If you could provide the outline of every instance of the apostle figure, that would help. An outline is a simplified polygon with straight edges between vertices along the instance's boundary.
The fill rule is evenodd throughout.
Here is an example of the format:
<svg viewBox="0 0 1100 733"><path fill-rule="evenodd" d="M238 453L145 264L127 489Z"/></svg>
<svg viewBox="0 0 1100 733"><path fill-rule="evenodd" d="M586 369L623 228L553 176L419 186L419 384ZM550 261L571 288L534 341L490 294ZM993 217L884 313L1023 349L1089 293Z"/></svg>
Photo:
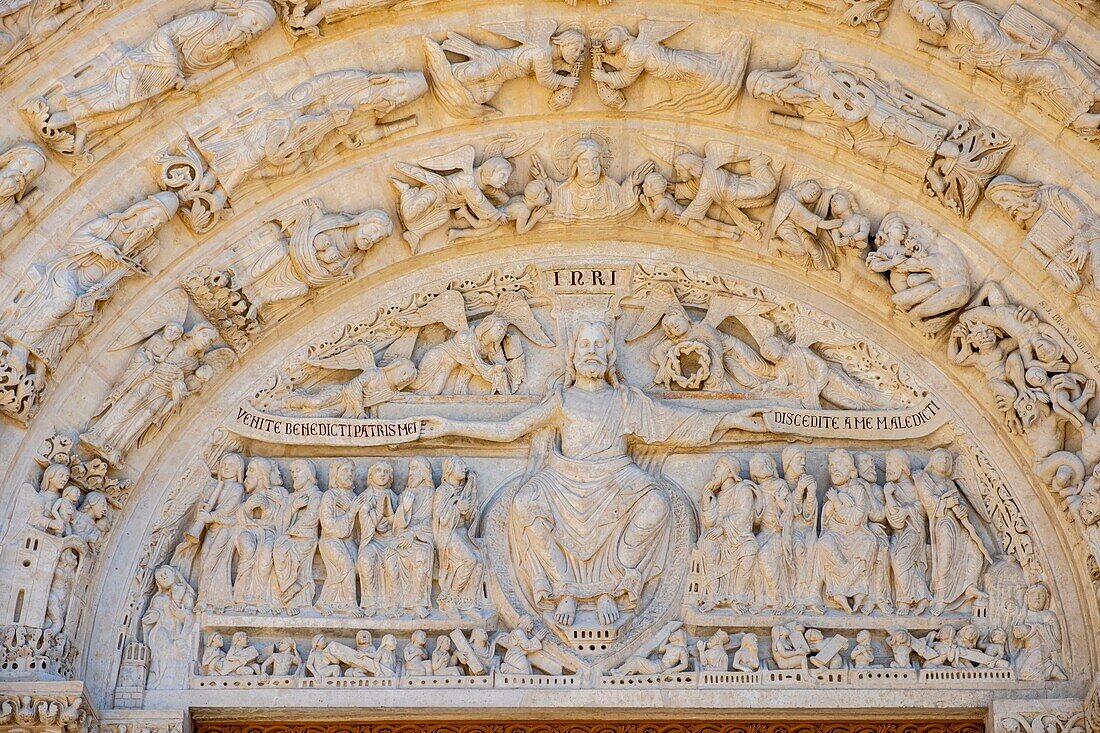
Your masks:
<svg viewBox="0 0 1100 733"><path fill-rule="evenodd" d="M435 417L423 419L422 437L453 435L506 443L538 431L532 442L530 468L509 507L508 539L519 587L532 607L552 611L557 625L573 626L580 603L595 608L597 622L606 626L618 621L622 610L636 608L647 584L660 576L672 537L672 512L666 487L635 463L627 449L627 439L676 446L710 445L730 430L763 431L759 410L718 412L670 406L624 385L615 364L615 345L611 327L603 321L578 324L569 342L566 374L540 404L506 421L454 421Z"/></svg>
<svg viewBox="0 0 1100 733"><path fill-rule="evenodd" d="M951 453L943 448L932 451L924 470L917 472L914 478L917 494L929 520L931 543L931 575L932 613L936 616L970 601L986 598L978 587L982 572L991 559L970 518L959 488L952 477L953 465Z"/></svg>
<svg viewBox="0 0 1100 733"><path fill-rule="evenodd" d="M250 460L245 473L244 487L248 496L237 512L238 530L236 541L238 564L233 596L235 605L242 608L270 609L275 606L273 567L273 550L280 523L289 494L283 486L278 467L270 458L255 457Z"/></svg>
<svg viewBox="0 0 1100 733"><path fill-rule="evenodd" d="M886 518L893 530L890 548L890 562L894 587L894 596L898 615L922 615L930 602L928 587L928 539L927 518L918 498L912 475L909 455L903 450L891 450L886 455L885 469L887 482L884 486L886 505Z"/></svg>
<svg viewBox="0 0 1100 733"><path fill-rule="evenodd" d="M767 454L757 453L750 458L750 473L756 492L755 516L759 529L756 537L759 548L756 565L757 595L757 605L774 614L793 607L791 596L791 582L794 570L793 523L794 507L790 487L785 480L779 477L774 459Z"/></svg>
<svg viewBox="0 0 1100 733"><path fill-rule="evenodd" d="M440 484L436 489L432 503L432 524L439 567L439 608L448 613L460 613L476 609L484 568L481 552L474 538L477 512L476 474L459 458L451 457L444 460Z"/></svg>
<svg viewBox="0 0 1100 733"><path fill-rule="evenodd" d="M320 507L320 523L321 533L318 546L326 571L326 575L316 605L324 614L359 615L355 590L355 547L352 537L356 513L366 500L365 495L356 496L353 491L355 470L354 463L347 458L332 463L329 470L329 487L322 497Z"/></svg>
<svg viewBox="0 0 1100 733"><path fill-rule="evenodd" d="M273 548L273 562L276 591L282 604L293 614L312 606L315 587L313 572L313 560L319 540L320 508L323 492L318 486L314 464L306 459L296 459L289 464L293 489L283 510L282 524L286 527L275 541Z"/></svg>
<svg viewBox="0 0 1100 733"><path fill-rule="evenodd" d="M793 491L794 510L792 536L794 558L793 597L795 612L820 612L821 598L820 579L815 570L815 556L817 540L818 498L818 484L815 477L806 472L806 451L799 447L789 447L784 449L781 456L784 478Z"/></svg>
<svg viewBox="0 0 1100 733"><path fill-rule="evenodd" d="M229 453L222 457L218 464L216 485L211 496L200 505L196 524L191 531L191 536L197 540L200 534L205 533L199 554L198 607L220 613L233 604L232 577L233 549L238 525L237 512L245 497L243 481L245 466L244 458L238 453Z"/></svg>
<svg viewBox="0 0 1100 733"><path fill-rule="evenodd" d="M430 614L433 571L434 543L432 528L432 503L435 490L430 463L423 456L410 459L406 488L401 492L393 517L393 552L396 558L399 579L397 599L400 609L405 612L412 612L424 619Z"/></svg>
<svg viewBox="0 0 1100 733"><path fill-rule="evenodd" d="M845 450L839 449L831 452L828 458L828 470L832 487L826 494L821 520L822 533L817 544L817 567L824 584L826 604L848 613L858 610L869 614L873 607L871 596L871 581L878 548L878 537L871 528L869 518L868 494L858 476L852 454Z"/></svg>
<svg viewBox="0 0 1100 733"><path fill-rule="evenodd" d="M394 541L394 498L392 490L393 472L391 465L385 461L377 461L368 468L367 485L360 497L357 517L360 539L356 564L361 588L361 606L368 617L374 615L377 610L392 611L396 606L396 584L398 572L397 558L392 552Z"/></svg>
<svg viewBox="0 0 1100 733"><path fill-rule="evenodd" d="M701 529L696 555L703 578L699 593L700 610L707 611L719 605L727 605L737 612L744 612L753 602L755 561L759 548L752 532L754 517L754 495L751 482L741 480L741 466L735 457L723 457L717 462L710 482L704 487L701 499Z"/></svg>

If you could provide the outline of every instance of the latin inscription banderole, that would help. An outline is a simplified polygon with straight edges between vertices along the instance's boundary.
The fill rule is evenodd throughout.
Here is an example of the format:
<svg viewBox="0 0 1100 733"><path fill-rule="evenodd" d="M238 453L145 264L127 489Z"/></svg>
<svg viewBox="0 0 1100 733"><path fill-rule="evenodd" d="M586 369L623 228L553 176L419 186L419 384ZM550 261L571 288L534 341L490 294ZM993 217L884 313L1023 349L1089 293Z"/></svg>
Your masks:
<svg viewBox="0 0 1100 733"><path fill-rule="evenodd" d="M881 411L829 411L779 408L766 412L764 416L768 429L773 432L815 437L888 440L904 440L926 436L942 426L948 418L935 398L929 398L921 406L905 410Z"/></svg>
<svg viewBox="0 0 1100 733"><path fill-rule="evenodd" d="M947 416L936 399L930 398L920 406L906 410L884 411L839 411L778 408L764 412L764 419L770 432L815 437L887 440L905 440L924 436L933 432L946 422ZM338 446L376 446L413 442L420 437L420 423L417 419L387 420L380 419L294 418L267 415L256 412L247 406L240 406L230 429L235 433L244 437L272 443Z"/></svg>

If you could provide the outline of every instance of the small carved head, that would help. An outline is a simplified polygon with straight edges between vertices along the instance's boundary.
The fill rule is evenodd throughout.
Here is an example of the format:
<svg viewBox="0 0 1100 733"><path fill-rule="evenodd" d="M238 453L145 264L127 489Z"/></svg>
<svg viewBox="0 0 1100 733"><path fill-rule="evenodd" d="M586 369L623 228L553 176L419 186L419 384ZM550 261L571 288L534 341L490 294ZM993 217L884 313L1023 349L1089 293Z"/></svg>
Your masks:
<svg viewBox="0 0 1100 733"><path fill-rule="evenodd" d="M604 378L610 383L617 386L618 382L615 366L616 351L610 326L603 322L593 321L580 324L575 331L569 347L569 364L570 376L574 378L578 374L590 379Z"/></svg>
<svg viewBox="0 0 1100 733"><path fill-rule="evenodd" d="M665 195L668 187L668 181L666 177L658 172L654 171L646 175L642 184L642 193L646 196L652 198L659 198Z"/></svg>
<svg viewBox="0 0 1100 733"><path fill-rule="evenodd" d="M218 633L213 633L208 637L207 642L207 646L211 648L216 648L221 649L224 645L224 640L222 636Z"/></svg>
<svg viewBox="0 0 1100 733"><path fill-rule="evenodd" d="M441 483L449 483L455 485L459 485L466 481L469 472L469 468L463 459L456 456L446 458L442 464L441 479Z"/></svg>
<svg viewBox="0 0 1100 733"><path fill-rule="evenodd" d="M449 636L445 635L439 635L437 639L435 646L436 651L442 651L449 652L451 648L451 640Z"/></svg>
<svg viewBox="0 0 1100 733"><path fill-rule="evenodd" d="M426 632L422 630L417 630L412 633L411 639L411 644L423 647L426 643Z"/></svg>
<svg viewBox="0 0 1100 733"><path fill-rule="evenodd" d="M385 649L392 650L396 648L396 639L394 635L390 634L385 634L380 641L380 647Z"/></svg>
<svg viewBox="0 0 1100 733"><path fill-rule="evenodd" d="M323 633L316 633L312 638L311 645L313 649L318 650L322 649L326 646L327 640Z"/></svg>
<svg viewBox="0 0 1100 733"><path fill-rule="evenodd" d="M62 498L74 504L79 501L81 494L80 490L76 485L69 484L61 491Z"/></svg>
<svg viewBox="0 0 1100 733"><path fill-rule="evenodd" d="M904 477L910 477L912 472L909 454L903 450L899 449L894 449L887 452L885 458L885 476L887 481L895 482L899 481Z"/></svg>
<svg viewBox="0 0 1100 733"><path fill-rule="evenodd" d="M707 646L711 648L723 648L729 641L729 635L724 629L718 629L710 638L707 643Z"/></svg>
<svg viewBox="0 0 1100 733"><path fill-rule="evenodd" d="M794 481L801 477L805 472L806 464L806 455L805 450L799 447L787 447L783 451L781 456L785 478L789 481Z"/></svg>
<svg viewBox="0 0 1100 733"><path fill-rule="evenodd" d="M551 40L562 59L567 64L572 65L582 58L587 48L587 36L577 28L567 28L552 36Z"/></svg>
<svg viewBox="0 0 1100 733"><path fill-rule="evenodd" d="M40 490L45 492L60 493L62 488L64 488L70 479L70 470L68 466L55 463L50 465L44 470L40 484Z"/></svg>
<svg viewBox="0 0 1100 733"><path fill-rule="evenodd" d="M252 493L258 490L265 490L271 486L270 480L272 468L270 460L264 457L254 457L249 461L244 478L244 485L247 492Z"/></svg>
<svg viewBox="0 0 1100 733"><path fill-rule="evenodd" d="M951 475L953 468L953 461L951 453L946 449L940 448L933 451L930 455L925 469L941 476L946 477Z"/></svg>
<svg viewBox="0 0 1100 733"><path fill-rule="evenodd" d="M741 641L741 649L749 651L753 653L757 651L759 644L759 639L756 633L745 633Z"/></svg>
<svg viewBox="0 0 1100 733"><path fill-rule="evenodd" d="M355 641L357 649L362 650L371 646L373 641L370 631L365 629L357 631Z"/></svg>
<svg viewBox="0 0 1100 733"><path fill-rule="evenodd" d="M391 219L383 212L378 210L369 210L364 212L355 219L358 225L355 234L355 244L358 250L366 251L376 244L390 235L394 229Z"/></svg>
<svg viewBox="0 0 1100 733"><path fill-rule="evenodd" d="M681 312L677 311L673 311L665 314L662 318L662 327L667 337L672 340L679 340L685 337L690 329L691 323L687 317Z"/></svg>
<svg viewBox="0 0 1100 733"><path fill-rule="evenodd" d="M399 358L382 367L382 371L390 387L396 391L403 389L413 382L418 375L418 371L415 365L410 359L404 358Z"/></svg>
<svg viewBox="0 0 1100 733"><path fill-rule="evenodd" d="M386 461L378 461L370 465L368 470L367 477L368 484L372 487L379 489L389 488L393 480L393 470L391 465Z"/></svg>
<svg viewBox="0 0 1100 733"><path fill-rule="evenodd" d="M833 485L843 485L852 479L857 477L856 467L851 453L843 449L838 449L830 452L828 456L828 470L830 475L830 479Z"/></svg>
<svg viewBox="0 0 1100 733"><path fill-rule="evenodd" d="M506 159L502 157L491 157L485 161L480 167L479 172L479 181L483 187L495 189L502 189L508 182L512 174L513 170L512 164Z"/></svg>
<svg viewBox="0 0 1100 733"><path fill-rule="evenodd" d="M491 347L502 342L507 333L509 322L504 319L494 315L489 315L482 319L475 328L475 334L478 340L481 345Z"/></svg>
<svg viewBox="0 0 1100 733"><path fill-rule="evenodd" d="M233 634L232 639L231 646L236 647L242 647L247 646L248 642L247 632L238 631Z"/></svg>
<svg viewBox="0 0 1100 733"><path fill-rule="evenodd" d="M856 634L856 639L857 643L862 644L866 644L870 643L871 639L871 634L869 630L861 630Z"/></svg>
<svg viewBox="0 0 1100 733"><path fill-rule="evenodd" d="M433 486L433 478L431 465L427 458L419 456L410 459L408 467L407 487L412 488L426 485Z"/></svg>
<svg viewBox="0 0 1100 733"><path fill-rule="evenodd" d="M312 462L307 459L295 459L290 464L290 473L293 486L297 491L317 484L316 474L316 470Z"/></svg>
<svg viewBox="0 0 1100 733"><path fill-rule="evenodd" d="M472 644L479 645L487 643L488 639L488 635L487 630L483 627L478 627L471 631L470 639Z"/></svg>
<svg viewBox="0 0 1100 733"><path fill-rule="evenodd" d="M794 189L803 203L816 203L822 194L822 190L820 184L814 180L807 180L797 185Z"/></svg>
<svg viewBox="0 0 1100 733"><path fill-rule="evenodd" d="M594 185L600 181L604 175L602 158L604 154L604 148L598 141L590 137L584 137L574 142L569 155L569 162L570 178L588 185Z"/></svg>
<svg viewBox="0 0 1100 733"><path fill-rule="evenodd" d="M46 157L36 145L26 144L14 147L5 153L3 157L8 158L6 164L0 171L0 198L13 198L18 201L26 192L32 182L44 171L46 164Z"/></svg>
<svg viewBox="0 0 1100 733"><path fill-rule="evenodd" d="M1022 227L1026 227L1031 219L1038 211L1040 207L1038 196L1039 184L1026 183L1011 176L997 176L991 181L986 190L986 196L995 204L1011 216L1012 220Z"/></svg>
<svg viewBox="0 0 1100 733"><path fill-rule="evenodd" d="M942 36L947 32L947 19L941 6L932 0L906 0L904 6L908 14L919 23L934 34Z"/></svg>
<svg viewBox="0 0 1100 733"><path fill-rule="evenodd" d="M703 176L705 162L703 158L692 153L685 152L675 156L673 163L675 172L678 177L682 179L697 179Z"/></svg>
<svg viewBox="0 0 1100 733"><path fill-rule="evenodd" d="M859 477L864 480L872 484L877 483L877 469L872 455L868 453L860 453L855 456Z"/></svg>
<svg viewBox="0 0 1100 733"><path fill-rule="evenodd" d="M603 44L607 53L611 54L615 54L619 52L627 40L631 38L631 35L625 27L620 25L613 25L606 30L603 36Z"/></svg>
<svg viewBox="0 0 1100 733"><path fill-rule="evenodd" d="M222 480L230 480L240 482L243 480L244 470L244 459L239 453L228 453L221 458L218 465L218 478Z"/></svg>
<svg viewBox="0 0 1100 733"><path fill-rule="evenodd" d="M234 26L244 33L247 41L273 25L277 18L274 8L267 0L244 0L236 11Z"/></svg>
<svg viewBox="0 0 1100 733"><path fill-rule="evenodd" d="M352 489L354 485L355 465L350 459L342 459L333 463L329 472L329 478L330 488L343 489ZM384 464L390 472L390 478L392 478L392 469L389 469L388 464ZM371 467L373 472L374 466Z"/></svg>
<svg viewBox="0 0 1100 733"><path fill-rule="evenodd" d="M1025 600L1028 610L1033 611L1047 610L1050 600L1050 591L1047 585L1042 582L1037 582L1030 585L1025 592Z"/></svg>
<svg viewBox="0 0 1100 733"><path fill-rule="evenodd" d="M107 496L101 492L93 491L86 496L81 506L81 511L95 519L102 519L106 514L108 503Z"/></svg>
<svg viewBox="0 0 1100 733"><path fill-rule="evenodd" d="M757 482L775 477L778 473L774 459L769 454L763 453L754 453L750 459L750 474L753 480Z"/></svg>
<svg viewBox="0 0 1100 733"><path fill-rule="evenodd" d="M527 183L524 189L523 197L524 201L529 207L534 208L548 206L551 200L549 190L545 181L540 179L534 179Z"/></svg>
<svg viewBox="0 0 1100 733"><path fill-rule="evenodd" d="M192 328L185 337L190 343L192 350L198 353L202 353L216 342L218 338L217 330L209 324L203 323Z"/></svg>
<svg viewBox="0 0 1100 733"><path fill-rule="evenodd" d="M716 463L713 471L712 482L720 482L726 480L740 480L741 474L741 467L737 456L721 456Z"/></svg>
<svg viewBox="0 0 1100 733"><path fill-rule="evenodd" d="M778 336L773 335L764 338L760 343L760 353L763 358L774 363L778 363L785 355L790 345L785 340Z"/></svg>

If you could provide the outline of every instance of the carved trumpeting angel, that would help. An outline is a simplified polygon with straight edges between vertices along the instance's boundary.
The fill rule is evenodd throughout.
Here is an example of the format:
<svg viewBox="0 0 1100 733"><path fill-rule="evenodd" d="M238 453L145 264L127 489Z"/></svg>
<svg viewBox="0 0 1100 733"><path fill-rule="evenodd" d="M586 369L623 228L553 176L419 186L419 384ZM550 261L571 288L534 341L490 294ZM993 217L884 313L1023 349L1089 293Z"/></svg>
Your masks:
<svg viewBox="0 0 1100 733"><path fill-rule="evenodd" d="M275 413L295 416L360 418L367 417L374 407L390 400L413 383L417 375L416 366L408 358L397 358L379 366L370 347L363 343L332 355L310 358L305 361L306 366L325 372L338 371L358 371L357 375L346 381L313 389L304 388L273 392L256 398L253 403L261 409Z"/></svg>
<svg viewBox="0 0 1100 733"><path fill-rule="evenodd" d="M429 37L423 39L427 69L433 93L447 112L456 117L473 118L500 114L499 110L487 104L507 81L532 75L539 85L553 92L548 101L551 108L560 109L571 103L587 48L587 38L579 29L567 27L559 30L557 22L551 19L538 19L524 22L505 22L482 25L484 29L519 43L515 47L504 49L478 44L457 32L449 32L445 41L438 43ZM466 59L452 64L446 53L456 54Z"/></svg>
<svg viewBox="0 0 1100 733"><path fill-rule="evenodd" d="M59 82L56 90L31 100L24 108L39 136L52 148L62 154L85 157L90 160L88 137L138 119L156 99L172 91L192 91L197 89L240 49L275 22L276 12L268 0L220 0L213 9L188 14L163 25L141 45L133 49L114 48L91 62L90 69L77 72Z"/></svg>
<svg viewBox="0 0 1100 733"><path fill-rule="evenodd" d="M645 293L643 309L625 339L627 343L635 342L650 333L659 324L662 330L661 339L650 349L650 361L656 368L652 384L672 388L729 391L733 389L750 389L766 381L771 367L750 345L735 336L719 330L728 319L767 313L776 306L763 301L731 295L712 294L703 321L695 322L689 317L670 283L661 283ZM693 363L695 367L685 369L685 363Z"/></svg>
<svg viewBox="0 0 1100 733"><path fill-rule="evenodd" d="M904 6L909 15L924 27L934 39L933 43L923 43L924 48L966 69L984 71L1001 83L1002 87L1016 87L1032 102L1049 115L1088 139L1100 139L1100 65L1072 43L1057 39L1059 31L1018 5L1013 5L1001 17L977 2L945 0L905 0Z"/></svg>
<svg viewBox="0 0 1100 733"><path fill-rule="evenodd" d="M680 113L716 114L727 110L738 96L747 65L750 44L747 36L733 35L725 41L718 52L709 52L681 49L666 46L661 42L692 25L690 21L641 20L636 37L621 25L610 26L602 35L599 55L594 55L591 73L594 81L613 90L621 90L633 85L645 72L669 83L675 92L667 99L651 107L657 110L673 110Z"/></svg>
<svg viewBox="0 0 1100 733"><path fill-rule="evenodd" d="M236 357L229 348L212 348L218 339L217 330L204 322L184 333L178 324L169 324L138 348L124 372L81 437L83 444L113 465L121 465L126 452L138 444L151 428L159 425L180 406L184 399L198 391L219 372L225 369Z"/></svg>
<svg viewBox="0 0 1100 733"><path fill-rule="evenodd" d="M390 179L399 196L398 213L404 229L403 237L415 254L424 235L455 221L460 224L449 232L450 238L469 228L482 229L507 220L509 215L500 208L508 202L508 196L504 190L513 172L512 159L522 154L538 142L542 135L527 137L508 135L499 137L489 143L480 158L472 145L465 145L441 155L420 160L416 166L398 161L394 167L397 172L421 185L414 185L398 178Z"/></svg>
<svg viewBox="0 0 1100 733"><path fill-rule="evenodd" d="M682 208L676 218L677 223L690 229L732 226L734 237L746 232L754 238L759 238L760 224L749 218L743 210L765 206L774 202L778 186L778 173L768 156L754 153L742 154L737 147L716 141L706 142L702 154L692 147L680 142L646 135L642 139L643 145L673 169L672 198ZM747 161L749 169L747 173L735 173L733 166ZM724 222L720 215L729 220Z"/></svg>
<svg viewBox="0 0 1100 733"><path fill-rule="evenodd" d="M616 364L612 328L602 321L578 324L569 341L565 375L540 404L504 421L464 421L433 417L423 418L421 437L433 438L451 435L497 442L511 442L532 433L538 446L532 449L529 470L508 506L508 544L520 590L530 606L550 613L558 627L574 626L579 611L590 612L601 626L617 623L623 611L637 608L648 585L661 576L672 532L672 510L665 486L632 460L626 440L681 446L712 444L730 430L761 432L764 428L759 409L714 412L668 405L622 384Z"/></svg>
<svg viewBox="0 0 1100 733"><path fill-rule="evenodd" d="M410 386L411 391L426 395L483 393L510 395L517 393L526 376L525 370L526 360L518 335L522 335L538 346L546 348L554 345L534 316L524 296L512 291L501 295L492 313L484 317L474 327L468 324L464 298L458 291L447 290L414 313L399 317L396 322L407 330L385 351L388 359L410 356L420 329L440 322L455 333L447 340L428 349L419 360L417 377Z"/></svg>

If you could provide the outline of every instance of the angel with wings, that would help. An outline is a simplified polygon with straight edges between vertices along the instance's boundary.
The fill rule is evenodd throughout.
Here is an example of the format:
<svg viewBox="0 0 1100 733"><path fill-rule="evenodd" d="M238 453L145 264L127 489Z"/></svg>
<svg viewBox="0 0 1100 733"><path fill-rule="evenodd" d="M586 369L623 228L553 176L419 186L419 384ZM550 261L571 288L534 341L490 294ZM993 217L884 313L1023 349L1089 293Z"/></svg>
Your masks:
<svg viewBox="0 0 1100 733"><path fill-rule="evenodd" d="M652 153L673 168L672 197L683 208L676 221L681 225L691 229L693 221L705 226L721 223L729 227L731 222L740 231L758 239L761 225L748 217L744 210L765 206L774 202L778 186L778 172L772 165L770 157L756 153L742 154L736 146L716 141L706 142L702 156L694 148L678 141L644 135L643 143ZM746 162L748 166L748 173L735 173L731 166ZM723 222L719 215L724 215L730 222Z"/></svg>
<svg viewBox="0 0 1100 733"><path fill-rule="evenodd" d="M409 358L422 329L440 323L454 333L451 337L427 350L419 362L419 374L409 388L414 392L427 395L484 393L509 395L516 394L525 377L525 357L522 346L513 328L539 347L550 347L554 345L535 318L527 301L520 293L502 293L493 312L472 327L468 324L463 296L458 291L446 290L415 313L400 317L397 322L407 330L386 349L386 358Z"/></svg>
<svg viewBox="0 0 1100 733"><path fill-rule="evenodd" d="M532 75L539 85L555 93L548 102L555 110L567 106L577 85L587 46L587 37L577 28L565 28L558 32L557 22L549 18L522 22L504 22L488 24L481 27L520 44L511 48L499 49L479 44L456 32L449 32L441 44L428 37L423 38L426 64L433 93L447 112L458 118L474 118L498 115L500 111L487 104L507 81ZM463 61L450 63L447 52L463 57Z"/></svg>
<svg viewBox="0 0 1100 733"><path fill-rule="evenodd" d="M397 358L379 366L370 347L365 344L358 344L333 355L307 359L306 365L322 371L358 371L357 375L344 382L328 385L316 390L296 390L268 395L258 400L257 407L268 411L304 417L368 418L371 409L392 399L416 379L418 371L412 361L406 358Z"/></svg>
<svg viewBox="0 0 1100 733"><path fill-rule="evenodd" d="M823 409L825 403L843 409L887 409L895 406L887 395L853 377L840 365L819 354L813 347L828 348L840 348L857 345L852 338L830 327L796 314L793 319L793 338L786 337L774 321L756 316L745 317L744 323L759 345L761 355L768 365L769 382L764 386L770 390L793 392L801 407L808 409Z"/></svg>
<svg viewBox="0 0 1100 733"><path fill-rule="evenodd" d="M197 392L217 374L225 370L237 357L230 348L213 348L218 338L216 328L204 322L184 332L180 323L170 322L139 346L123 374L103 403L86 432L82 433L81 440L90 450L115 466L122 465L125 452L138 445L151 427L158 426L178 408L186 397Z"/></svg>
<svg viewBox="0 0 1100 733"><path fill-rule="evenodd" d="M653 106L654 110L665 110L683 113L715 114L728 110L739 94L749 55L749 38L739 35L730 36L717 53L680 49L664 46L661 42L688 27L691 21L642 20L636 37L623 26L615 25L605 31L601 40L602 50L597 61L595 54L592 69L593 80L614 90L621 90L635 83L643 73L649 73L669 83L677 90L671 97Z"/></svg>
<svg viewBox="0 0 1100 733"><path fill-rule="evenodd" d="M647 335L660 323L663 332L661 338L650 350L650 360L657 369L652 383L670 388L673 381L680 382L676 377L683 371L679 363L679 345L695 342L703 345L709 357L707 373L698 388L709 391L729 391L734 388L751 388L762 384L769 375L770 365L748 344L735 336L721 331L719 327L728 319L760 315L773 309L775 305L759 300L717 293L711 296L706 315L701 322L692 322L670 283L660 283L646 294L643 309L626 339L627 344L636 341ZM738 386L733 388L730 379Z"/></svg>
<svg viewBox="0 0 1100 733"><path fill-rule="evenodd" d="M513 172L513 164L509 159L520 155L536 144L542 135L524 137L507 134L488 143L479 163L477 153L472 145L465 145L443 154L421 160L415 165L399 162L394 165L397 172L421 185L415 185L399 178L390 179L398 193L398 213L404 229L403 237L415 255L423 237L460 217L476 228L490 228L493 224L507 222L508 214L501 208L510 200L505 188ZM456 237L453 229L449 237ZM460 231L468 227L456 227Z"/></svg>

